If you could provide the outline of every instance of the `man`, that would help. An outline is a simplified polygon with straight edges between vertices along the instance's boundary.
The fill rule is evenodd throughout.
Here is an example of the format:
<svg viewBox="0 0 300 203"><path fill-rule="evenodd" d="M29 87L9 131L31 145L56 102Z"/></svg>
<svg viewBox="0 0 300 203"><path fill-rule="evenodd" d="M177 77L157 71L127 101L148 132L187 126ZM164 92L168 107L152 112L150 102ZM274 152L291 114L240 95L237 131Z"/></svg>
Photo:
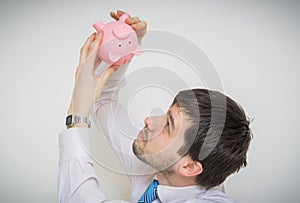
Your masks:
<svg viewBox="0 0 300 203"><path fill-rule="evenodd" d="M243 166L247 166L246 154L251 138L249 123L243 110L231 99L216 91L201 89L186 90L178 93L165 115L151 117L147 117L144 121L145 126L142 130L138 130L130 125L126 111L118 102L118 93L124 82L124 75L129 65L117 66L112 66L106 69L100 76L96 76L94 72L101 62L96 54L102 39L102 32L89 37L81 49L80 60L76 73L76 79L68 115L76 115L81 117L80 121L67 127L69 128L60 134L59 200L59 202L107 202L104 195L99 188L98 179L94 172L93 163L87 148L88 144L83 145L79 137L89 140L89 125L88 118L91 113L99 128L104 131L108 138L130 180L132 193L130 202L233 202L235 201L223 192L221 185L229 175L239 170ZM144 35L147 27L146 22L130 17L126 21L137 33L140 43ZM116 20L125 12L117 10L117 13L111 12L111 16ZM113 202L126 202L119 200Z"/></svg>

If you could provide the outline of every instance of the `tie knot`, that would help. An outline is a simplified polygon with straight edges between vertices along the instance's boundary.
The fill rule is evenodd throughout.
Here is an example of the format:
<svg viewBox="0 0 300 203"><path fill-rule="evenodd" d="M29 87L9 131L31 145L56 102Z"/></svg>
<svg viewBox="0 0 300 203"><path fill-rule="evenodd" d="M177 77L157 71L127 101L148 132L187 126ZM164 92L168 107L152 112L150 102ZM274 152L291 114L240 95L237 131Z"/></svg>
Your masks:
<svg viewBox="0 0 300 203"><path fill-rule="evenodd" d="M144 193L139 200L138 203L150 203L158 198L157 192L157 188L159 184L159 182L158 181L154 179L150 185L148 187Z"/></svg>
<svg viewBox="0 0 300 203"><path fill-rule="evenodd" d="M159 182L155 179L154 179L151 184L152 186L153 184L153 188L154 186L156 189L159 184Z"/></svg>

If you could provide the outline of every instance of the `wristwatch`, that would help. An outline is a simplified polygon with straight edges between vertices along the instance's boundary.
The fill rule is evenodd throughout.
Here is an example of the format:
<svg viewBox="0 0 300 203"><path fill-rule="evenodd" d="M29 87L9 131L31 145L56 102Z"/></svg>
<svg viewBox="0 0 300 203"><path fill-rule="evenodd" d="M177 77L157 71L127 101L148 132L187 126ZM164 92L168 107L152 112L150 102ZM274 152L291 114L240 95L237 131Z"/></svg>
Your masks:
<svg viewBox="0 0 300 203"><path fill-rule="evenodd" d="M86 123L88 126L89 128L91 125L91 123L87 117L74 115L68 115L66 118L66 126L68 127L72 127L74 124L79 123Z"/></svg>

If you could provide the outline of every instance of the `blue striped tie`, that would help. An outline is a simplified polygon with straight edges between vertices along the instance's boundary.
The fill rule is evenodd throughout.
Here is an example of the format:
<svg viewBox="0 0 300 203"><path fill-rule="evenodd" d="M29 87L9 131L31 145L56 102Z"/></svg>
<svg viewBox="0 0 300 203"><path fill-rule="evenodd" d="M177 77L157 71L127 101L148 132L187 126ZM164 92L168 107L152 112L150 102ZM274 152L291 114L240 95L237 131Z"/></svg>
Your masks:
<svg viewBox="0 0 300 203"><path fill-rule="evenodd" d="M138 203L150 203L158 198L157 192L157 188L159 184L160 183L156 180L152 180L154 181L152 182L144 193L139 200Z"/></svg>

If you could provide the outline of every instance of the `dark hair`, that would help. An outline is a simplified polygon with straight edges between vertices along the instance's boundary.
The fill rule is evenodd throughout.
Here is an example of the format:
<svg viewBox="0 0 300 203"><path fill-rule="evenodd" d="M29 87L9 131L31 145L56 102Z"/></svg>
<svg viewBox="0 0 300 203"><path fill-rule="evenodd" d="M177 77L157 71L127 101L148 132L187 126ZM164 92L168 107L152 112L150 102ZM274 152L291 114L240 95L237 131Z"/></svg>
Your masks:
<svg viewBox="0 0 300 203"><path fill-rule="evenodd" d="M192 159L192 160L201 162L203 169L202 173L196 176L196 180L199 185L207 189L211 188L220 184L231 174L238 171L243 166L247 165L246 155L252 135L249 126L250 121L246 116L244 110L234 101L220 92L206 89L192 89L179 92L175 98L172 105L177 105L187 115L192 124L185 133L185 143L177 153L182 156L189 155Z"/></svg>

